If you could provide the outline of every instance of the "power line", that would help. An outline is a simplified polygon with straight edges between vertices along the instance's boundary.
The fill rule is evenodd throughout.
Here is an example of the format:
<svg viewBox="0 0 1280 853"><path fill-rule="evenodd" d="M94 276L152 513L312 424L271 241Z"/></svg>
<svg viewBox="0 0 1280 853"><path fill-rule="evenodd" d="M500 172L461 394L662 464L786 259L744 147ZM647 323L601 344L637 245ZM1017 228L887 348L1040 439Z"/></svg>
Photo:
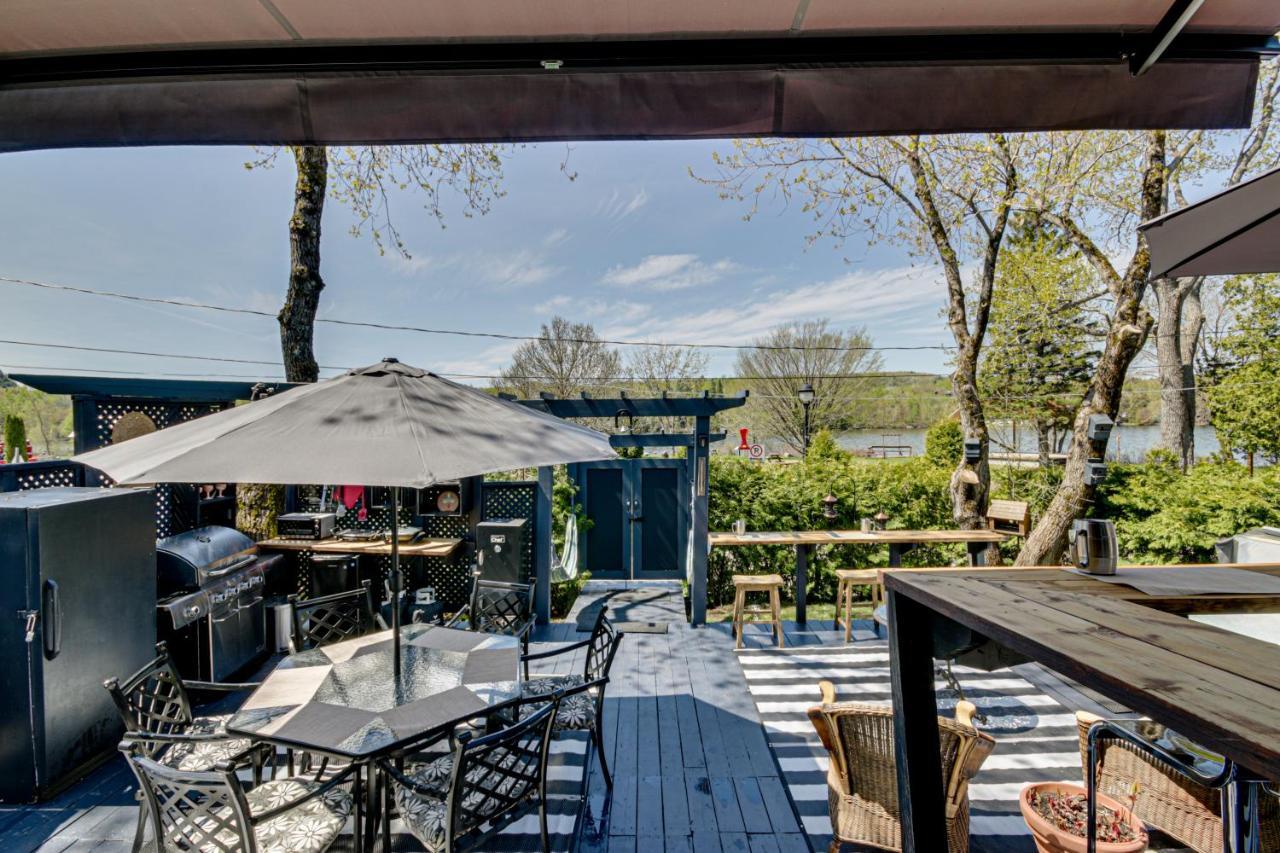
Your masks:
<svg viewBox="0 0 1280 853"><path fill-rule="evenodd" d="M585 338L558 338L566 343L646 347L651 346L695 349L856 352L889 351L952 351L954 347L945 345L851 346L818 346L665 342ZM267 311L158 297L151 297L1 276L0 283L110 298L136 302L248 315L275 319L277 315ZM317 317L315 322L362 328L514 341L541 341L546 337L538 335L519 335L495 332L435 328L342 319Z"/></svg>

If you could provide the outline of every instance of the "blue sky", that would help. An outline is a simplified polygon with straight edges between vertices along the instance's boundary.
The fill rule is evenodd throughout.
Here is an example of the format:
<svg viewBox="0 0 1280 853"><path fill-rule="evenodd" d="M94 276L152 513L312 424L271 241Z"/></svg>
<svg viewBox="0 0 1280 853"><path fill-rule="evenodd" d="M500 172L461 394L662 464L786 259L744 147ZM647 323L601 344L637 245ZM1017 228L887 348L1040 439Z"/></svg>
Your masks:
<svg viewBox="0 0 1280 853"><path fill-rule="evenodd" d="M950 343L941 314L943 283L933 270L896 247L854 239L844 245L805 243L812 223L799 208L767 207L751 222L743 221L744 208L689 177L689 168L710 174L710 153L728 142L645 142L641 143L576 143L569 156L570 182L560 170L567 148L557 144L521 147L506 161L505 191L488 215L466 219L451 198L444 231L423 212L412 193L397 197L394 211L412 259L379 255L370 239L350 236L351 215L331 199L324 215L322 271L327 283L320 316L529 335L554 314L592 323L604 337L742 344L780 322L826 316L841 327L866 326L879 344L913 345ZM255 154L248 147L39 151L0 156L0 276L276 311L285 291L288 257L286 222L291 211L293 168L288 157L272 170L245 171L243 164ZM271 319L124 302L0 284L4 339L279 360L277 328ZM442 372L495 373L508 359L514 342L323 326L317 328L317 356L324 365L354 366L389 355ZM0 343L0 368L20 370L18 366L277 377L278 369L39 349ZM945 352L886 352L887 369L943 371ZM731 373L732 352L710 351L712 373Z"/></svg>

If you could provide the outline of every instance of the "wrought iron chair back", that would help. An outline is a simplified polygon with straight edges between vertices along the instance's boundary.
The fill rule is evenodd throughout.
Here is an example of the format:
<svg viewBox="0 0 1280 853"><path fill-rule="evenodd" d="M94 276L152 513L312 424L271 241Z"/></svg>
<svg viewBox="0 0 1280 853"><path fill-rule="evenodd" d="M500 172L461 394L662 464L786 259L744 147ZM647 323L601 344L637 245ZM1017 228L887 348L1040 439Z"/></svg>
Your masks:
<svg viewBox="0 0 1280 853"><path fill-rule="evenodd" d="M532 620L532 585L485 580L477 578L473 588L469 618L472 629L488 633L517 636L524 632Z"/></svg>
<svg viewBox="0 0 1280 853"><path fill-rule="evenodd" d="M584 675L585 682L589 683L607 677L623 636L606 617L607 608L602 607L598 614L586 649Z"/></svg>
<svg viewBox="0 0 1280 853"><path fill-rule="evenodd" d="M114 677L103 682L124 722L127 731L147 735L161 735L184 734L193 722L192 705L182 680L164 642L156 645L157 657L121 683ZM149 758L163 749L165 744L152 741L140 743L139 747Z"/></svg>
<svg viewBox="0 0 1280 853"><path fill-rule="evenodd" d="M459 735L459 744L448 801L450 839L459 839L477 832L497 819L539 796L545 797L545 772L558 696L554 696L534 713L496 733L473 739L465 732Z"/></svg>
<svg viewBox="0 0 1280 853"><path fill-rule="evenodd" d="M256 853L257 849L249 807L241 784L230 764L211 771L181 771L162 765L139 753L135 744L127 740L120 744L147 800L155 838L160 840L160 850L193 850L212 853Z"/></svg>
<svg viewBox="0 0 1280 853"><path fill-rule="evenodd" d="M358 589L300 601L294 595L289 598L292 613L294 651L300 651L323 646L364 635L382 629L374 611L370 580L365 580Z"/></svg>

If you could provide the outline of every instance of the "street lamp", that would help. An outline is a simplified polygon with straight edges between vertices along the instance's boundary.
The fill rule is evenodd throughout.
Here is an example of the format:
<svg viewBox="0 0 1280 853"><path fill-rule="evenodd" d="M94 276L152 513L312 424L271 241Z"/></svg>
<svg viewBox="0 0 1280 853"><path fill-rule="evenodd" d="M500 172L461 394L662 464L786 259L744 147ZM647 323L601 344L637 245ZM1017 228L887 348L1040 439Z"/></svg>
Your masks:
<svg viewBox="0 0 1280 853"><path fill-rule="evenodd" d="M803 447L803 456L807 457L810 441L810 408L816 397L816 392L810 383L807 382L799 388L797 394L803 409L803 431L802 435Z"/></svg>

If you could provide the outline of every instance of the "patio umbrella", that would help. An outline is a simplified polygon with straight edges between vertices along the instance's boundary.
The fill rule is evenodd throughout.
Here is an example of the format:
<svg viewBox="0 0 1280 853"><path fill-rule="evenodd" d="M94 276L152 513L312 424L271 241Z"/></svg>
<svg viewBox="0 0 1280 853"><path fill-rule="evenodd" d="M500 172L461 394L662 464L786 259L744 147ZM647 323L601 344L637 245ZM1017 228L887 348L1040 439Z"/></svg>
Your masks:
<svg viewBox="0 0 1280 853"><path fill-rule="evenodd" d="M1275 169L1201 201L1141 224L1150 248L1152 277L1280 272L1280 169Z"/></svg>
<svg viewBox="0 0 1280 853"><path fill-rule="evenodd" d="M399 550L396 532L400 487L417 488L500 470L612 458L616 455L604 434L493 396L390 358L325 381L293 388L276 395L76 456L74 460L102 471L121 484L168 482L245 482L278 484L351 483L391 487L392 501L393 624L399 673Z"/></svg>

